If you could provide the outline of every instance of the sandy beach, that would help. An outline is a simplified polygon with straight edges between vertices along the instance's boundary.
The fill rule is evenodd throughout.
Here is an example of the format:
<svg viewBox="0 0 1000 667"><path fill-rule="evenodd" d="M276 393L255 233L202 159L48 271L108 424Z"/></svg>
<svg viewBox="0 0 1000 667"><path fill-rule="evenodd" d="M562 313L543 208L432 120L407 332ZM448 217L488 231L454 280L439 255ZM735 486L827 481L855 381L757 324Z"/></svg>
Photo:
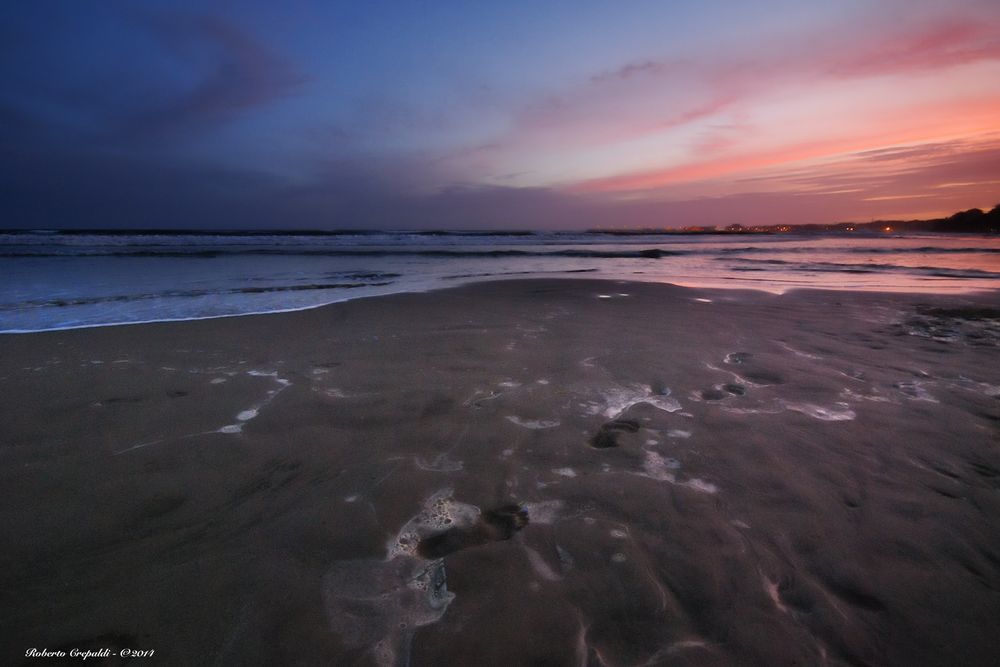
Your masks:
<svg viewBox="0 0 1000 667"><path fill-rule="evenodd" d="M41 664L27 650L116 649L155 650L149 664L676 665L996 665L1000 650L1000 298L996 293L944 296L808 291L774 294L592 280L521 280L358 300L302 312L3 336L0 340L1 527L7 538L0 560L0 655L4 664Z"/></svg>

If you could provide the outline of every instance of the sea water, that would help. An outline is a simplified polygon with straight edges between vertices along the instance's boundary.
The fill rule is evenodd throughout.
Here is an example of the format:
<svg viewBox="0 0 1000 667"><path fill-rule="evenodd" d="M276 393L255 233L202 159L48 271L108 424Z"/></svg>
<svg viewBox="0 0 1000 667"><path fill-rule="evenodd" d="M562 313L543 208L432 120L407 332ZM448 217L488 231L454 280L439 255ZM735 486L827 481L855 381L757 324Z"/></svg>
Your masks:
<svg viewBox="0 0 1000 667"><path fill-rule="evenodd" d="M671 283L686 286L760 289L778 293L797 288L922 292L958 292L1000 288L1000 238L976 235L917 234L743 235L616 235L603 233L365 232L303 233L97 233L33 231L0 233L0 332L31 331L136 322L192 319L302 309L354 298L433 289L482 280L549 277L582 277Z"/></svg>

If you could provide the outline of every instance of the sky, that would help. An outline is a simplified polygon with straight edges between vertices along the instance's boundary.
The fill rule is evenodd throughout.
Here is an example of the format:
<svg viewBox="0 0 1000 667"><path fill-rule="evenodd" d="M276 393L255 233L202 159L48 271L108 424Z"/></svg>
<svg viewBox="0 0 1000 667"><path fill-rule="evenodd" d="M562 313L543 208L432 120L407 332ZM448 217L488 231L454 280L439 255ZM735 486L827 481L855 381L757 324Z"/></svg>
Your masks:
<svg viewBox="0 0 1000 667"><path fill-rule="evenodd" d="M195 2L37 0L0 5L0 228L391 229L575 229L814 223L935 217L1000 204L1000 3L995 0L801 2L640 1L367 2Z"/></svg>

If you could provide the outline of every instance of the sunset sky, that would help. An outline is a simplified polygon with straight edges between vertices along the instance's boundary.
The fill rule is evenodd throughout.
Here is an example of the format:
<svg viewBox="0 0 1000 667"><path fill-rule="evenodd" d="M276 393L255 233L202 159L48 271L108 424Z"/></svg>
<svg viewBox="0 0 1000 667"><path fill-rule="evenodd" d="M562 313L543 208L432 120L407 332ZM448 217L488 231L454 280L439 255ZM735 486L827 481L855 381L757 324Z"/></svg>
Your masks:
<svg viewBox="0 0 1000 667"><path fill-rule="evenodd" d="M382 2L38 2L5 2L0 10L0 221L4 228L585 228L790 223L928 217L1000 203L1000 3L995 0L790 2Z"/></svg>

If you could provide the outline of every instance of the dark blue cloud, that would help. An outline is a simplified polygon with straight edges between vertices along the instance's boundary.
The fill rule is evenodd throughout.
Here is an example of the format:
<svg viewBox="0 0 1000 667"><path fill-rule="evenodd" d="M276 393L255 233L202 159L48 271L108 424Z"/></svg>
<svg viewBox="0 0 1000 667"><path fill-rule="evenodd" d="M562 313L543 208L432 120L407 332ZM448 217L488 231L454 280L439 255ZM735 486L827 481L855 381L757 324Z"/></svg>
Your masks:
<svg viewBox="0 0 1000 667"><path fill-rule="evenodd" d="M182 13L125 11L116 13L107 10L79 16L79 24L68 24L64 15L50 25L45 16L20 16L4 30L12 42L5 47L8 57L0 68L0 104L8 114L30 115L38 126L47 125L45 133L64 142L114 144L126 150L131 143L152 140L191 141L240 115L294 93L307 79L291 63L231 20L219 16ZM33 29L40 37L32 41L25 37Z"/></svg>
<svg viewBox="0 0 1000 667"><path fill-rule="evenodd" d="M190 66L197 78L193 82L166 92L155 104L139 105L120 119L120 128L126 136L149 137L190 137L196 133L210 129L233 118L239 114L268 104L292 93L307 80L286 60L231 22L216 16L184 16L159 14L145 16L139 24L148 29L152 38L177 59L178 63Z"/></svg>

